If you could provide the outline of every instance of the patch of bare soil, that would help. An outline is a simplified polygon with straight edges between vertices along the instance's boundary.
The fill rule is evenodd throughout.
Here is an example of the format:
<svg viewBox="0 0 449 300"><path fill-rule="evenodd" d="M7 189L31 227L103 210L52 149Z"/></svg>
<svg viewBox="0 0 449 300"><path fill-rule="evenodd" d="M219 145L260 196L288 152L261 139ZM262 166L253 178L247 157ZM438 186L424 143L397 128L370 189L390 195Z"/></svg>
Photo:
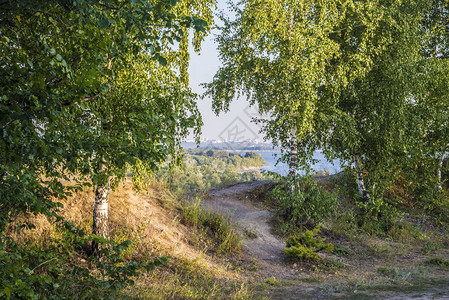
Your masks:
<svg viewBox="0 0 449 300"><path fill-rule="evenodd" d="M257 266L256 270L249 274L250 280L256 284L256 298L274 299L416 299L449 299L448 272L422 268L425 257L419 254L419 249L411 253L385 253L391 249L378 246L358 245L330 237L332 242L354 250L350 254L338 257L332 254L332 259L339 262L342 266L326 271L319 271L303 270L300 265L286 263L283 256L285 241L273 233L272 222L273 212L252 201L250 195L255 194L272 182L269 181L242 182L229 187L210 191L208 199L202 205L207 209L227 215L236 223L238 228L245 237L243 245L244 259L254 262ZM409 277L416 275L412 268L417 268L421 273L429 275L421 278L421 284L410 284ZM379 273L379 267L388 270L399 270L397 274L383 275ZM438 254L444 257L449 253L445 252ZM394 280L399 284L391 284ZM400 283L403 278L405 283Z"/></svg>

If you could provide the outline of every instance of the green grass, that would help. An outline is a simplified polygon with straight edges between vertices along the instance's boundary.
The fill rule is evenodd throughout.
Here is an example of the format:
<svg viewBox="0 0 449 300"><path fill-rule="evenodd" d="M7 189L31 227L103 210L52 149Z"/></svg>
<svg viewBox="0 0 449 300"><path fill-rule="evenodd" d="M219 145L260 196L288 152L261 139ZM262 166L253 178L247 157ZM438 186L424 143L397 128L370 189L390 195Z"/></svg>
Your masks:
<svg viewBox="0 0 449 300"><path fill-rule="evenodd" d="M242 243L241 237L233 227L230 219L218 213L203 209L201 205L201 199L197 199L193 204L187 203L183 209L182 216L182 222L195 228L198 230L199 239L201 235L206 234L210 237L212 237L216 244L214 246L216 253L228 253L226 254L237 252L241 249Z"/></svg>
<svg viewBox="0 0 449 300"><path fill-rule="evenodd" d="M199 260L181 259L175 259L167 268L163 268L157 271L145 278L140 278L134 287L132 287L127 291L131 297L141 299L223 299L252 299L252 290L246 282L237 280L230 280L217 278L217 274L211 270Z"/></svg>

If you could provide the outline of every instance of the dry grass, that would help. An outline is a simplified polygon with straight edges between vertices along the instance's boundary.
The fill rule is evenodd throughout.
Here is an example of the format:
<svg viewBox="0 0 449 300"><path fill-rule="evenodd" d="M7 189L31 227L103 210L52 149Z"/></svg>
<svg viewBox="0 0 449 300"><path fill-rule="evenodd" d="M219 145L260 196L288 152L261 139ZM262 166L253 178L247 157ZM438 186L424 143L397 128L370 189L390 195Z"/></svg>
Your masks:
<svg viewBox="0 0 449 300"><path fill-rule="evenodd" d="M186 226L180 222L182 217L182 203L163 186L157 183L153 183L149 191L137 193L132 188L131 181L123 181L118 188L110 193L109 212L110 237L113 241L120 242L129 240L133 243L123 254L126 260L146 261L156 257L169 256L170 260L169 264L160 268L151 274L142 274L136 281L135 286L129 288L126 292L131 298L152 299L166 299L170 298L195 299L215 299L219 298L240 299L248 298L250 293L244 279L229 265L223 257L215 258L199 243L208 237L203 235L199 238L199 233L190 226ZM90 233L92 224L92 215L94 204L94 188L75 193L63 202L64 207L60 212L67 220L73 222ZM58 230L42 216L32 216L32 222L36 225L35 229L16 232L10 227L9 233L16 241L23 242L29 241L43 248L49 245L50 238L58 237Z"/></svg>

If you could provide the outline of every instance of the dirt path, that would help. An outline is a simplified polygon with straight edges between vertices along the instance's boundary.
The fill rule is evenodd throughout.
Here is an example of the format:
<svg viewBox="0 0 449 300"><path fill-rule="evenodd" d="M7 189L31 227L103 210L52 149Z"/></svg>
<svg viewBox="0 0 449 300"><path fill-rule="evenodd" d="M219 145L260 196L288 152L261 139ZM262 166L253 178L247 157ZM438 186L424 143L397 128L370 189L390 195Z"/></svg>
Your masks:
<svg viewBox="0 0 449 300"><path fill-rule="evenodd" d="M235 223L237 223L242 233L247 232L243 245L243 249L248 255L256 260L261 274L265 274L269 277L275 277L279 279L294 279L296 271L285 264L283 256L285 241L272 234L271 227L269 223L272 217L272 212L258 207L248 199L247 193L266 185L270 181L257 181L253 182L244 182L222 189L209 191L209 199L202 204L208 209L229 215Z"/></svg>
<svg viewBox="0 0 449 300"><path fill-rule="evenodd" d="M358 278L359 272L377 267L369 265L371 262L360 257L354 258L360 266L352 266L348 264L348 269L342 272L346 274L342 277L322 274L306 273L285 262L283 256L285 241L274 235L269 222L273 216L273 212L264 209L250 200L250 192L260 189L271 181L256 181L239 183L229 187L210 191L208 199L203 202L204 207L213 211L229 215L238 226L239 230L243 233L247 232L243 246L243 251L248 258L255 261L259 270L253 274L256 278L264 279L273 277L284 282L278 281L278 284L261 290L256 293L256 297L276 299L414 299L449 299L449 292L447 276L443 283L432 282L424 286L418 286L415 290L401 291L402 286L391 287L380 292L376 286L369 287L364 291L345 283L350 278ZM316 276L322 280L315 283L309 282ZM338 293L338 286L346 287Z"/></svg>

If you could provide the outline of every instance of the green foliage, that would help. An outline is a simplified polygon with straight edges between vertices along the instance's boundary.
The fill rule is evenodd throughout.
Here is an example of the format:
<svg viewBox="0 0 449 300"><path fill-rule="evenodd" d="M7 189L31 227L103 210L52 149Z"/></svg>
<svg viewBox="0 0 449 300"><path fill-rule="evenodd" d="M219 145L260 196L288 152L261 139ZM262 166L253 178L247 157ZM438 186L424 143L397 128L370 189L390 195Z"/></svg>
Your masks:
<svg viewBox="0 0 449 300"><path fill-rule="evenodd" d="M278 208L278 215L282 217L287 226L298 226L320 224L333 215L337 204L337 196L328 192L311 176L307 175L302 177L288 178L276 186L271 193L271 197L277 202ZM293 184L299 188L299 192L291 193L290 187Z"/></svg>
<svg viewBox="0 0 449 300"><path fill-rule="evenodd" d="M61 206L57 201L66 197L74 190L91 183L103 184L109 180L116 184L125 177L130 166L134 169L133 181L138 181L152 173L168 156L179 157L180 140L192 127L198 136L201 120L196 105L197 96L188 88L189 32L194 34L194 48L199 51L199 45L212 22L212 8L214 1L143 0L129 1L113 0L102 3L90 0L84 1L41 1L21 0L0 2L0 129L0 235L9 222L19 215L43 214L61 221L57 214ZM14 245L3 246L3 260L13 266L2 282L12 286L5 288L4 293L22 293L20 285L24 285L23 293L35 292L43 298L52 296L49 292L54 288L56 299L60 290L77 290L83 297L90 298L90 288L119 289L134 274L139 264L121 262L117 255L125 245L112 246L106 250L104 261L92 262L104 278L99 282L89 269L55 270L52 274L62 280L67 272L74 272L77 282L57 289L44 273L28 277L28 272L46 259L54 263L69 262L68 257L61 249L67 249L64 240L54 240L51 249L44 249L42 255L27 248L17 249L22 255L16 258L10 251ZM85 241L105 242L97 236ZM15 297L31 297L31 294L21 294Z"/></svg>
<svg viewBox="0 0 449 300"><path fill-rule="evenodd" d="M425 263L429 265L436 266L441 267L439 268L449 269L449 261L446 260L438 257L434 257L436 258L431 258L426 260Z"/></svg>
<svg viewBox="0 0 449 300"><path fill-rule="evenodd" d="M331 73L329 67L333 59L340 56L338 43L334 41L329 33L335 30L352 5L351 1L313 1L301 2L289 0L277 1L272 0L263 2L251 0L245 0L231 6L231 10L236 14L234 19L222 15L223 24L221 34L217 36L216 40L223 65L216 73L212 82L206 85L208 94L213 100L213 107L216 113L228 110L230 102L238 96L246 96L250 104L257 106L261 113L269 117L258 120L266 137L284 150L290 149L290 131L295 128L298 141L304 141L304 147L300 147L300 158L310 158L311 152L319 145L307 142L316 129L316 119L325 119L327 114L332 111L336 94L333 90L338 88L341 72ZM329 89L328 98L321 97L324 89Z"/></svg>
<svg viewBox="0 0 449 300"><path fill-rule="evenodd" d="M320 232L320 228L318 227L312 230L306 230L303 234L289 237L286 241L286 247L284 251L287 259L293 261L317 261L321 260L321 259L317 252L321 251L330 252L334 252L334 245L331 243L323 243L323 239L321 237L317 236Z"/></svg>
<svg viewBox="0 0 449 300"><path fill-rule="evenodd" d="M333 252L338 255L341 256L348 255L352 253L352 251L342 246L337 244L337 245L334 246L334 250Z"/></svg>
<svg viewBox="0 0 449 300"><path fill-rule="evenodd" d="M134 284L132 278L144 270L148 272L159 266L168 262L168 258L164 257L147 261L135 262L122 260L122 253L130 246L130 242L114 243L96 236L88 236L67 222L66 227L61 230L61 238L52 240L50 245L44 249L40 249L30 244L22 245L16 243L8 237L4 237L0 245L0 297L8 299L60 299L101 298L105 297L114 298L120 298L120 292L124 287ZM109 245L102 250L101 259L81 251L89 247L92 241Z"/></svg>
<svg viewBox="0 0 449 300"><path fill-rule="evenodd" d="M218 213L203 209L201 206L201 200L197 199L193 204L186 204L183 209L182 218L184 223L192 226L198 230L198 234L206 233L214 238L216 244L213 247L217 253L230 253L239 251L242 245L242 241L240 235L235 230L230 219Z"/></svg>
<svg viewBox="0 0 449 300"><path fill-rule="evenodd" d="M395 230L394 228L398 226L397 221L402 214L400 210L403 203L401 198L393 194L388 195L389 190L379 194L375 193L371 194L371 201L367 201L360 197L358 191L355 170L347 168L340 175L336 183L338 189L338 193L341 195L340 199L345 199L344 206L334 220L336 227L339 227L339 232L354 232L358 230L362 230L368 233L383 235Z"/></svg>
<svg viewBox="0 0 449 300"><path fill-rule="evenodd" d="M311 248L304 245L299 244L285 249L284 252L287 259L291 261L318 261L321 259L319 255Z"/></svg>
<svg viewBox="0 0 449 300"><path fill-rule="evenodd" d="M177 141L192 127L198 128L201 123L195 104L195 96L186 85L187 78L180 75L188 62L187 50L182 47L175 52L169 43L188 39L187 30L193 27L198 41L210 27L212 2L203 1L187 6L185 1L158 0L154 1L141 0L128 2L112 0L105 5L94 1L4 1L0 7L0 51L2 55L0 73L0 125L2 132L0 139L0 187L1 199L0 230L4 229L10 219L20 213L42 213L52 216L58 207L52 200L66 196L71 191L60 181L72 179L76 185L91 181L95 184L105 182L110 176L116 181L126 175L124 171L128 164L138 168L135 178L144 171L151 171L170 154L175 154ZM108 167L101 172L97 169L100 162Z"/></svg>
<svg viewBox="0 0 449 300"><path fill-rule="evenodd" d="M328 159L338 158L352 169L353 163L360 185L360 198L357 202L365 224L375 223L373 230L391 227L392 223L387 221L399 217L396 208L400 203L386 195L401 174L416 182L410 188L418 203L428 205L430 210L439 211L442 219L447 209L435 191L440 190L437 170L441 169L437 158L443 159L448 147L448 63L448 2L431 0L382 2L362 1L310 1L306 3L295 1L261 1L245 0L231 6L236 18L223 17L222 33L216 37L223 65L207 86L207 94L212 96L215 113L228 110L230 102L237 96L245 95L251 105L257 105L261 113L268 114L267 118L258 120L266 137L282 147L285 162L290 160L290 144L293 139L298 141L298 158L301 165L310 165L313 150L321 148Z"/></svg>

